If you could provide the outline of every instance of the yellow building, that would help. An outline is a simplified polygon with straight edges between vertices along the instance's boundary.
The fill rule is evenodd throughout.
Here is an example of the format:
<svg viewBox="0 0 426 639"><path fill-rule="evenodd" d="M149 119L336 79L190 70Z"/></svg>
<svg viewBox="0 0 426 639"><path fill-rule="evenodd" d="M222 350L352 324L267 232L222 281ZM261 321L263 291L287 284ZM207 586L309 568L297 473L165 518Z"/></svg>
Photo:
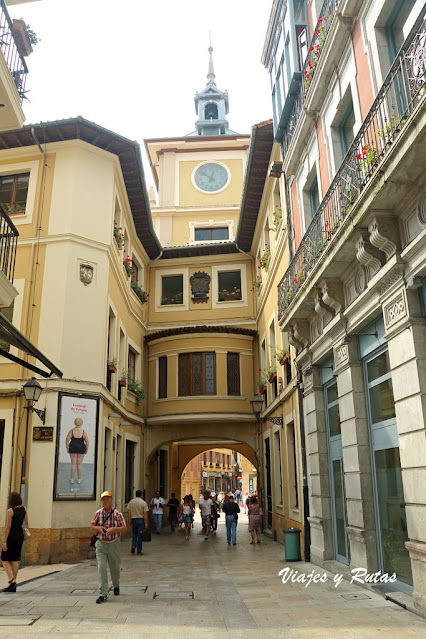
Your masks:
<svg viewBox="0 0 426 639"><path fill-rule="evenodd" d="M276 319L278 264L288 261L285 222L279 220L272 235L273 214L284 210L281 181L268 176L269 163L276 158L270 120L254 126L251 136L231 132L226 119L229 97L217 88L210 54L207 88L196 95L196 132L180 138L145 141L158 191L158 205L147 195L139 145L82 118L54 122L3 132L0 154L0 173L16 184L25 176L21 209L13 211L13 221L20 233L15 272L16 297L11 321L58 366L56 375L41 381L42 393L37 405L46 415L25 411L21 389L28 377L22 366L4 359L0 364L0 419L4 420L4 453L1 471L0 512L5 512L8 490L21 490L28 506L33 533L26 547L26 562L51 562L86 556L90 519L103 489L113 490L116 506L123 511L139 487L149 500L157 489L164 495L180 494L182 475L190 462L210 450L219 455L219 471L235 481L235 460L222 459L232 451L248 460L248 474L264 502L265 525L276 538L289 523L303 528L300 439L294 383L295 371L289 359L288 343L281 337ZM263 370L274 366L277 349L283 362L267 383L266 400L258 420L250 404ZM83 453L74 440L87 436ZM261 256L268 243L271 255ZM258 259L265 261L265 268L258 269Z"/></svg>

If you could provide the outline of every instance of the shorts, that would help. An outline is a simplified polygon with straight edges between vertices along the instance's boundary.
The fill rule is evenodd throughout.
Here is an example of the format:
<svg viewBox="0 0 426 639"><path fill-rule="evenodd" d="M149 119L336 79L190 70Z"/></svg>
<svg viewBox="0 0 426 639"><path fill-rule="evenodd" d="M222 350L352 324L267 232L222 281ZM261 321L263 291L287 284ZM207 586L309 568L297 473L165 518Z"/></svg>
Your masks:
<svg viewBox="0 0 426 639"><path fill-rule="evenodd" d="M202 525L203 527L207 526L211 526L212 521L211 520L211 515L202 515Z"/></svg>
<svg viewBox="0 0 426 639"><path fill-rule="evenodd" d="M182 514L181 522L184 524L191 524L192 522L192 518L190 514Z"/></svg>

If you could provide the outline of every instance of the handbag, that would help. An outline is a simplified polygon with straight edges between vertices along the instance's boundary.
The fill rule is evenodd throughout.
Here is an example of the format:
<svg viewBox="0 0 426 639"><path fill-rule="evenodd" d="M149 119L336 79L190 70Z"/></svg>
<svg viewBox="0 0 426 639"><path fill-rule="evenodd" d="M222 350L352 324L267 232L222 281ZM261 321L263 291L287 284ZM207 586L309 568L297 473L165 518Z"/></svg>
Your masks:
<svg viewBox="0 0 426 639"><path fill-rule="evenodd" d="M27 527L26 527L24 523L22 526L24 540L28 539L31 535L31 534Z"/></svg>
<svg viewBox="0 0 426 639"><path fill-rule="evenodd" d="M149 529L145 528L144 528L141 533L141 541L144 542L150 542L151 540L151 533Z"/></svg>

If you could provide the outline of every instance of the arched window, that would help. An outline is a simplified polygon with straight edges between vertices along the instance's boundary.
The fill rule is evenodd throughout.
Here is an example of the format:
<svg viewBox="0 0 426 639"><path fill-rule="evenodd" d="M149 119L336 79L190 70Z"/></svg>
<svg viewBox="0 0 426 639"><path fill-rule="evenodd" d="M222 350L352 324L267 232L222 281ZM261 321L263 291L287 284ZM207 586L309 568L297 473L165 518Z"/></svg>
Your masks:
<svg viewBox="0 0 426 639"><path fill-rule="evenodd" d="M206 105L205 110L205 118L206 120L213 119L218 119L218 110L217 105L213 103L210 103Z"/></svg>

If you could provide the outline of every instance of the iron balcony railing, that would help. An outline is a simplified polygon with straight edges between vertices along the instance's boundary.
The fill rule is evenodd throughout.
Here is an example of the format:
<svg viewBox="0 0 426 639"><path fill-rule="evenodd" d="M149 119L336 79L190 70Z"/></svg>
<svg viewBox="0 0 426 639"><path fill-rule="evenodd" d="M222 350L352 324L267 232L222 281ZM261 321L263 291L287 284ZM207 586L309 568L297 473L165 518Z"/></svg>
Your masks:
<svg viewBox="0 0 426 639"><path fill-rule="evenodd" d="M354 205L363 190L373 177L381 161L386 157L394 142L402 133L408 118L420 100L424 101L426 90L426 62L425 57L426 23L424 13L419 24L411 33L401 48L370 110L343 161L303 238L284 276L278 286L278 303L280 320L294 300L312 268L327 250L344 220L349 216Z"/></svg>
<svg viewBox="0 0 426 639"><path fill-rule="evenodd" d="M13 284L17 244L19 233L8 215L0 205L0 269L9 280Z"/></svg>
<svg viewBox="0 0 426 639"><path fill-rule="evenodd" d="M0 48L2 52L12 76L22 103L25 95L25 86L28 69L24 60L17 48L13 33L12 22L6 7L4 0L0 0Z"/></svg>
<svg viewBox="0 0 426 639"><path fill-rule="evenodd" d="M305 101L305 97L310 86L322 53L328 33L335 18L339 0L325 0L321 10L309 48L302 72L302 79L295 95L293 104L288 119L283 136L282 143L284 157L286 155L295 131Z"/></svg>

